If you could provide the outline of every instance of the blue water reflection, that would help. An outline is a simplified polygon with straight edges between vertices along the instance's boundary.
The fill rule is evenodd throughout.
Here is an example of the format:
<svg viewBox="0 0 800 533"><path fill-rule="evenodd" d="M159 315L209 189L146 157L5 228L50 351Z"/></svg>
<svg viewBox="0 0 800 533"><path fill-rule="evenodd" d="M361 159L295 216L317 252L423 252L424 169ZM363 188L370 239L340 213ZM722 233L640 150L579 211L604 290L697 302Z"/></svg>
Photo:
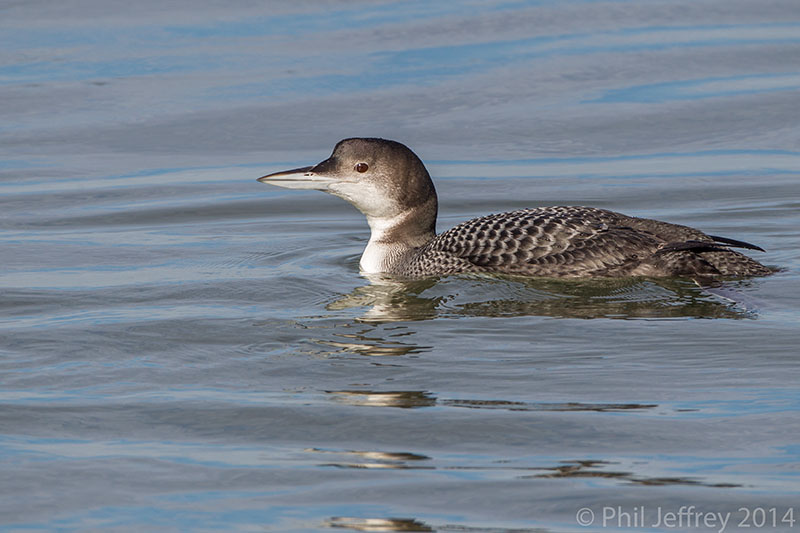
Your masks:
<svg viewBox="0 0 800 533"><path fill-rule="evenodd" d="M800 118L800 18L791 2L536 1L215 3L142 1L121 6L90 0L53 3L17 2L0 5L0 461L0 530L372 530L395 531L574 530L576 509L594 504L695 505L712 510L797 505L798 373ZM736 283L733 289L759 303L755 311L701 290L689 281L636 280L612 286L528 284L516 280L452 278L392 288L376 286L358 274L358 259L369 233L355 210L323 194L272 189L254 182L263 173L319 162L340 138L354 135L393 137L408 144L426 161L440 194L440 230L479 214L541 205L586 204L687 224L762 245L765 262L783 269L773 277Z"/></svg>

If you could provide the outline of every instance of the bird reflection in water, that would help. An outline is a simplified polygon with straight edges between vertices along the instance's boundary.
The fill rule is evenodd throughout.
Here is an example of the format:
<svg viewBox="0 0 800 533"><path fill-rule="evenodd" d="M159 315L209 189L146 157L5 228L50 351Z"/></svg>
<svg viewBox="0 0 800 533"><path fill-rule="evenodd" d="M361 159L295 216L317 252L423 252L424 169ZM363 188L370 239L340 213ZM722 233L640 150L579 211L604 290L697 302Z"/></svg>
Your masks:
<svg viewBox="0 0 800 533"><path fill-rule="evenodd" d="M437 279L413 280L405 280L388 276L369 274L364 274L370 283L364 286L358 287L349 294L328 305L327 310L340 310L361 307L370 308L358 319L365 322L385 322L423 320L435 318L438 314L437 309L444 298L436 296L428 297L420 296L423 292L435 286Z"/></svg>
<svg viewBox="0 0 800 533"><path fill-rule="evenodd" d="M305 451L322 454L329 454L342 459L338 461L333 461L319 466L332 466L342 468L387 469L433 469L433 466L424 464L425 461L430 461L430 457L424 455L406 452L361 451L349 450L344 451L310 448Z"/></svg>
<svg viewBox="0 0 800 533"><path fill-rule="evenodd" d="M738 484L707 482L697 478L676 476L670 477L658 477L638 475L634 472L611 470L604 469L613 462L598 460L579 460L577 461L564 461L558 466L546 468L547 473L539 474L532 476L523 476L527 478L589 478L609 478L636 484L655 486L674 485L684 485L723 488L733 488L742 486Z"/></svg>
<svg viewBox="0 0 800 533"><path fill-rule="evenodd" d="M538 528L509 528L505 526L501 527L488 527L484 526L472 527L460 523L454 524L437 524L431 525L418 519L410 518L367 518L345 517L333 517L326 522L327 526L333 528L342 528L355 531L376 532L431 532L435 531L469 533L545 533L550 530Z"/></svg>
<svg viewBox="0 0 800 533"><path fill-rule="evenodd" d="M743 291L753 280L730 282L719 287L699 287L691 280L638 278L573 280L525 278L498 275L472 274L445 278L407 281L392 277L368 275L369 284L358 288L327 306L328 311L362 307L368 310L357 320L368 323L425 320L440 317L499 317L540 316L570 318L652 319L657 318L716 318L739 319L756 317L756 310Z"/></svg>
<svg viewBox="0 0 800 533"><path fill-rule="evenodd" d="M337 391L326 391L335 402L350 405L381 407L389 407L408 408L431 407L437 405L437 399L435 395L425 391L380 391L358 390L341 390Z"/></svg>
<svg viewBox="0 0 800 533"><path fill-rule="evenodd" d="M334 517L327 521L328 527L335 528L342 528L356 531L375 532L396 532L400 531L431 532L435 530L432 527L418 520L409 518L366 518L344 517Z"/></svg>
<svg viewBox="0 0 800 533"><path fill-rule="evenodd" d="M453 408L486 409L516 411L551 411L570 412L575 411L616 412L636 410L648 410L657 408L658 404L626 403L547 402L527 402L503 400L439 398L433 393L426 391L384 391L362 390L338 390L334 391L325 391L333 401L349 405L377 407L415 408L441 406Z"/></svg>
<svg viewBox="0 0 800 533"><path fill-rule="evenodd" d="M340 324L324 338L313 339L316 344L332 348L323 353L327 356L353 354L376 357L413 355L430 351L433 346L411 342L416 330L412 326L399 324L440 318L519 317L528 316L593 319L658 319L709 318L740 319L757 318L757 312L752 305L742 305L749 287L759 281L745 280L726 282L716 288L700 288L690 280L672 279L627 278L574 280L524 278L498 275L473 274L421 280L410 280L378 275L365 276L370 282L328 304L326 311L350 314L347 324ZM388 329L390 324L397 324L395 329ZM358 314L352 318L354 308Z"/></svg>
<svg viewBox="0 0 800 533"><path fill-rule="evenodd" d="M386 340L378 337L368 336L362 333L335 333L336 337L346 339L348 342L337 340L318 340L320 344L336 348L342 351L367 356L401 356L430 350L430 346L418 346L414 344Z"/></svg>

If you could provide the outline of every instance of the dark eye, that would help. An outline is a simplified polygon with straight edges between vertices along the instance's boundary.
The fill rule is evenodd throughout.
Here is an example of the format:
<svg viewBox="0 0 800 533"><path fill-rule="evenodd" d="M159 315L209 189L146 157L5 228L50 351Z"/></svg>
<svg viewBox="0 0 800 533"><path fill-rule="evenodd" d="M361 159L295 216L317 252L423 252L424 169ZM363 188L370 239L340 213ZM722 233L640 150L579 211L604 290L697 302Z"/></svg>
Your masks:
<svg viewBox="0 0 800 533"><path fill-rule="evenodd" d="M354 168L357 172L362 173L366 172L369 168L368 164L363 162L356 164Z"/></svg>

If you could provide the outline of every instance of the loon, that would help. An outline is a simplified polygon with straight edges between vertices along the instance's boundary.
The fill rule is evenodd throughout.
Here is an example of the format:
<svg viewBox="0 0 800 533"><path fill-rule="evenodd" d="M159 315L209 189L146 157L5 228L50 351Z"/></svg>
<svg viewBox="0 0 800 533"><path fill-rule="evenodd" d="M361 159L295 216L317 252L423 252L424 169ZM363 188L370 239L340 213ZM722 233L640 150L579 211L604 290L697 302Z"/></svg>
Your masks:
<svg viewBox="0 0 800 533"><path fill-rule="evenodd" d="M366 216L372 234L359 262L363 274L387 274L410 278L418 278L464 273L494 273L539 277L569 278L630 276L707 278L763 276L773 273L770 269L731 247L763 251L760 247L733 239L709 235L690 227L626 215L594 207L562 206L530 208L479 217L460 224L440 234L436 235L438 200L432 180L420 158L402 143L378 138L349 138L338 142L329 158L315 165L268 174L257 181L286 188L321 190L347 200Z"/></svg>

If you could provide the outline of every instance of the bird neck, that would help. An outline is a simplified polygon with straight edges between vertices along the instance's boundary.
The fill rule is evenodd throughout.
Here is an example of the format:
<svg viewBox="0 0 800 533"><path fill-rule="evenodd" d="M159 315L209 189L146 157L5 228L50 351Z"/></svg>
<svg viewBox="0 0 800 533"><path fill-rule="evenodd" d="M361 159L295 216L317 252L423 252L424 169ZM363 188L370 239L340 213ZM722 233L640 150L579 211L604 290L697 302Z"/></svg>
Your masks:
<svg viewBox="0 0 800 533"><path fill-rule="evenodd" d="M360 267L363 273L390 273L396 270L415 253L418 249L426 244L436 236L435 228L436 222L436 198L432 201L404 211L397 215L390 217L367 217L371 232L370 239L362 255L360 262Z"/></svg>

